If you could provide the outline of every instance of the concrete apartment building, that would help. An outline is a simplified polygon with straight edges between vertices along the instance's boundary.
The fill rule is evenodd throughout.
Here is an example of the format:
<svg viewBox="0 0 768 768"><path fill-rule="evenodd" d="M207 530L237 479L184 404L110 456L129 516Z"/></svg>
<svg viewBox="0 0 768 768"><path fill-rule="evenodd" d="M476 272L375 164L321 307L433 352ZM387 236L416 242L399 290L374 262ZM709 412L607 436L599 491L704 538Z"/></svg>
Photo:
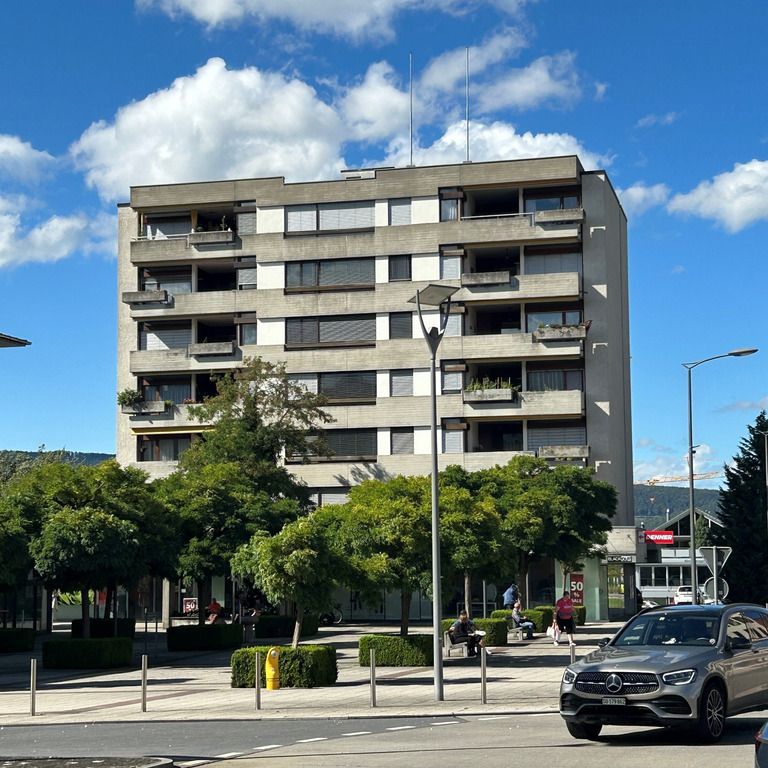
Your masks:
<svg viewBox="0 0 768 768"><path fill-rule="evenodd" d="M117 459L159 476L172 472L178 457L202 427L188 415L188 405L213 392L211 374L232 368L249 355L286 363L288 372L329 399L327 438L333 457L290 467L326 503L343 500L349 487L367 477L430 472L430 358L411 299L417 290L433 282L458 288L439 355L438 402L440 468L457 463L471 470L503 463L518 452L595 467L597 477L615 485L619 494L618 526L633 526L626 219L605 171L585 172L576 156L552 158L343 172L339 180L295 184L276 178L132 187L130 203L119 206L119 298L118 389L139 389L143 401L118 413Z"/></svg>

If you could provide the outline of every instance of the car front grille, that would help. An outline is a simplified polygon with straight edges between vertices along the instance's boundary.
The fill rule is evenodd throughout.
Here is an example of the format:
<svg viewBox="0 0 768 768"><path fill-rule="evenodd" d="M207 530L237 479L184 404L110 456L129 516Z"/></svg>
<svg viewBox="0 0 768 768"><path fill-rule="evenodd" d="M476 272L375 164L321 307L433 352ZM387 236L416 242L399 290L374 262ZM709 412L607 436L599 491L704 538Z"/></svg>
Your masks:
<svg viewBox="0 0 768 768"><path fill-rule="evenodd" d="M659 687L658 680L655 674L651 673L627 672L583 672L579 673L574 687L577 691L604 696L617 696L650 693L655 692ZM618 675L622 682L621 691L608 691L606 684L607 677L613 674Z"/></svg>

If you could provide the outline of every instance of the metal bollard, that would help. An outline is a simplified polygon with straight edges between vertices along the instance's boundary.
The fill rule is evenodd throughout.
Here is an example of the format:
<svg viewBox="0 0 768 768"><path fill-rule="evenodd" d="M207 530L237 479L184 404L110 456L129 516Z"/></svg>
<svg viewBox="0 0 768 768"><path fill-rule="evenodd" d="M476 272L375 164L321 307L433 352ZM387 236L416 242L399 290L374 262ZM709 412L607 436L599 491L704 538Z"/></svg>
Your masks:
<svg viewBox="0 0 768 768"><path fill-rule="evenodd" d="M142 685L141 704L141 712L147 712L147 680L148 658L148 654L143 654L142 657L141 687Z"/></svg>
<svg viewBox="0 0 768 768"><path fill-rule="evenodd" d="M30 715L35 717L36 711L36 700L37 678L37 660L33 658L30 661Z"/></svg>
<svg viewBox="0 0 768 768"><path fill-rule="evenodd" d="M255 706L256 710L261 710L261 655L257 649L255 652Z"/></svg>
<svg viewBox="0 0 768 768"><path fill-rule="evenodd" d="M486 649L483 645L481 648L481 704L487 704L487 690L486 667L486 662L487 656Z"/></svg>
<svg viewBox="0 0 768 768"><path fill-rule="evenodd" d="M370 648L370 705L373 709L377 706L376 695L376 661L375 648Z"/></svg>
<svg viewBox="0 0 768 768"><path fill-rule="evenodd" d="M574 645L570 645L570 663L573 664L576 660L576 646Z"/></svg>

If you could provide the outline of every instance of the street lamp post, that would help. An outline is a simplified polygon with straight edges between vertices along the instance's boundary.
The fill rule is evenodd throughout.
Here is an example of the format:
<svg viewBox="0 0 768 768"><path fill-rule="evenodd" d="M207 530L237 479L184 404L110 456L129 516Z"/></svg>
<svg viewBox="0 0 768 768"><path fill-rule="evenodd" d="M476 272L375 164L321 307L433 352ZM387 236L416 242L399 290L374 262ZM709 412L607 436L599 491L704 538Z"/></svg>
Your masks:
<svg viewBox="0 0 768 768"><path fill-rule="evenodd" d="M687 370L688 396L688 468L689 490L689 514L690 536L689 544L691 569L692 604L698 604L699 600L696 555L694 490L694 453L692 407L692 370L702 364L718 359L729 357L740 357L753 354L759 350L755 348L733 350L729 352L692 362L682 364Z"/></svg>
<svg viewBox="0 0 768 768"><path fill-rule="evenodd" d="M443 681L441 623L441 578L440 555L437 426L436 355L446 329L451 303L451 297L459 288L430 284L417 292L409 302L416 304L420 325L431 354L430 380L431 384L431 497L432 559L433 627L434 687L436 701L444 701ZM422 305L438 307L438 326L427 330L422 313Z"/></svg>

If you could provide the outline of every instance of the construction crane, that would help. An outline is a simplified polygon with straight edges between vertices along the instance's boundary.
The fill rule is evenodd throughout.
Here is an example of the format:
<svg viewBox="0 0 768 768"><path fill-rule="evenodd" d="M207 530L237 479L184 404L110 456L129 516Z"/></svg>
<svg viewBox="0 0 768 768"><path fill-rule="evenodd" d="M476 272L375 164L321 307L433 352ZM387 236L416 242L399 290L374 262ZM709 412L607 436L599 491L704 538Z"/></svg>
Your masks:
<svg viewBox="0 0 768 768"><path fill-rule="evenodd" d="M658 476L648 479L644 484L653 486L662 483L689 481L689 475L683 475L681 476ZM693 478L695 480L711 479L722 476L722 471L711 471L713 472L699 473L694 473Z"/></svg>

